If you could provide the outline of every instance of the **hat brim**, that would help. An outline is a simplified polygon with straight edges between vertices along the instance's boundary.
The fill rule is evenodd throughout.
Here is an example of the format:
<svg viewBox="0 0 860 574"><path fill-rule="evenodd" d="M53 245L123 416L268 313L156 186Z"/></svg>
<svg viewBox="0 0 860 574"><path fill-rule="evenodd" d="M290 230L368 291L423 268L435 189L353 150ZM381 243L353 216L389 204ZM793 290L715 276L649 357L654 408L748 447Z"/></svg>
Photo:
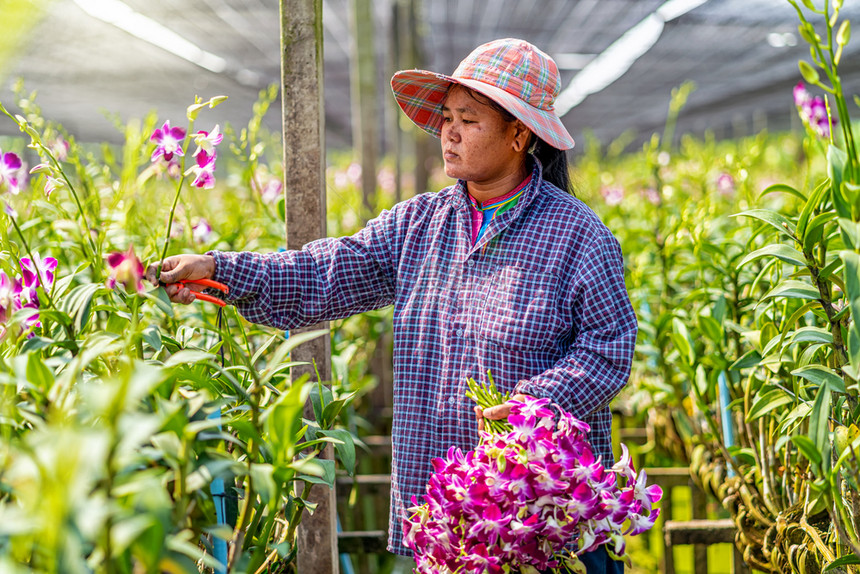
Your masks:
<svg viewBox="0 0 860 574"><path fill-rule="evenodd" d="M404 70L394 74L390 83L397 103L407 116L420 128L437 138L441 137L441 129L443 121L442 106L452 83L462 85L482 94L496 102L521 121L540 138L557 149L566 150L574 147L575 142L553 110L546 111L534 107L515 96L496 86L468 78L459 78L423 70Z"/></svg>

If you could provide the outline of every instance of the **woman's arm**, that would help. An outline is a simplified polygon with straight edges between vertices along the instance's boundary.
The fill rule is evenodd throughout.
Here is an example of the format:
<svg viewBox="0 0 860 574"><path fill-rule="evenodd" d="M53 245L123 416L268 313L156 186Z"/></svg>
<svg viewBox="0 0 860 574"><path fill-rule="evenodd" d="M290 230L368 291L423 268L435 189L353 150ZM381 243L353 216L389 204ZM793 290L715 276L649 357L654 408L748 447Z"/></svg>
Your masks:
<svg viewBox="0 0 860 574"><path fill-rule="evenodd" d="M161 277L162 283L208 278L224 283L230 289L224 299L236 306L245 318L251 321L286 329L349 316L361 312L382 307L393 302L397 259L392 233L394 213L386 210L355 235L349 237L320 239L307 244L301 250L262 254L247 252L211 252L205 255L183 255L165 259ZM193 296L184 287L168 286L168 293L173 301L185 303L193 302ZM155 271L152 265L146 276L154 283Z"/></svg>

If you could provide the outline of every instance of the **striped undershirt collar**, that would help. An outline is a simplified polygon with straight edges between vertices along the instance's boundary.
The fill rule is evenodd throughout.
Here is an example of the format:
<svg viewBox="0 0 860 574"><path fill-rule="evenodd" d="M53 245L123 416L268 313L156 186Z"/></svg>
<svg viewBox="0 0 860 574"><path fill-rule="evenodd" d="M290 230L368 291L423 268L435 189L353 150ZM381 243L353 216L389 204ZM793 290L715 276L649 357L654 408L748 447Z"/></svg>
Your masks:
<svg viewBox="0 0 860 574"><path fill-rule="evenodd" d="M500 197L494 198L489 201L482 204L469 194L468 195L469 200L473 208L479 211L483 211L495 209L519 198L530 182L532 178L531 172L516 188Z"/></svg>

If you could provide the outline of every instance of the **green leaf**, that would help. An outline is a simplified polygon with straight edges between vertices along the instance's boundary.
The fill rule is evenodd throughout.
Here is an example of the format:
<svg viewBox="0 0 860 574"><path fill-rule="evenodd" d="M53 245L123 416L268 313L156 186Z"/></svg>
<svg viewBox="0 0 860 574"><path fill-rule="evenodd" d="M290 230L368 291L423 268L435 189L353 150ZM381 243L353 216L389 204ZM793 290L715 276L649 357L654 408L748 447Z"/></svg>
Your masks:
<svg viewBox="0 0 860 574"><path fill-rule="evenodd" d="M826 180L816 187L808 200L805 204L798 218L797 231L798 236L803 239L809 231L807 228L809 220L813 213L821 207L823 197L825 196L829 189Z"/></svg>
<svg viewBox="0 0 860 574"><path fill-rule="evenodd" d="M790 264L803 267L807 265L804 255L796 249L784 244L773 244L764 247L753 252L744 257L742 261L738 263L737 268L739 269L748 263L759 258L768 256L773 257Z"/></svg>
<svg viewBox="0 0 860 574"><path fill-rule="evenodd" d="M846 245L847 248L854 249L860 247L860 222L855 222L849 219L843 218L839 218L838 221L839 226L842 233L843 241Z"/></svg>
<svg viewBox="0 0 860 574"><path fill-rule="evenodd" d="M270 464L256 463L252 463L250 469L250 476L253 481L254 488L260 496L263 503L268 504L275 496L277 492L277 487L273 478L274 467Z"/></svg>
<svg viewBox="0 0 860 574"><path fill-rule="evenodd" d="M826 385L822 385L818 390L812 409L809 426L809 432L818 452L822 453L822 461L825 467L830 467L830 458L829 424L828 424L831 408L831 393L830 388Z"/></svg>
<svg viewBox="0 0 860 574"><path fill-rule="evenodd" d="M833 336L827 329L809 326L798 329L791 338L791 343L813 342L831 344L833 343Z"/></svg>
<svg viewBox="0 0 860 574"><path fill-rule="evenodd" d="M827 153L827 172L831 182L831 191L832 199L839 215L844 218L853 219L852 215L851 206L846 200L841 191L842 182L844 181L844 175L848 162L848 158L847 154L836 146L829 145Z"/></svg>
<svg viewBox="0 0 860 574"><path fill-rule="evenodd" d="M263 383L268 382L281 368L287 357L291 351L300 345L322 336L328 335L330 331L326 329L309 331L293 334L279 346L268 360L267 367L260 374L260 378Z"/></svg>
<svg viewBox="0 0 860 574"><path fill-rule="evenodd" d="M820 296L819 291L811 285L805 282L789 279L782 281L765 295L762 299L775 298L793 298L819 300Z"/></svg>
<svg viewBox="0 0 860 574"><path fill-rule="evenodd" d="M684 361L689 365L695 364L695 351L693 347L687 327L679 318L673 318L672 323L673 332L671 336L676 348Z"/></svg>
<svg viewBox="0 0 860 574"><path fill-rule="evenodd" d="M845 381L837 374L833 371L821 365L810 365L805 367L793 370L791 374L809 381L818 386L826 386L833 391L842 393L846 393Z"/></svg>
<svg viewBox="0 0 860 574"><path fill-rule="evenodd" d="M824 567L823 572L826 572L842 568L849 565L856 565L860 564L860 557L853 554L848 554L850 555L843 556L831 562Z"/></svg>
<svg viewBox="0 0 860 574"><path fill-rule="evenodd" d="M30 353L28 357L26 370L27 376L27 380L36 388L43 392L46 392L53 387L55 379L54 374L44 363L38 353Z"/></svg>
<svg viewBox="0 0 860 574"><path fill-rule="evenodd" d="M807 201L807 197L801 192L789 185L780 183L769 186L762 191L759 197L772 193L779 192L786 193L797 197L801 199L805 202Z"/></svg>
<svg viewBox="0 0 860 574"><path fill-rule="evenodd" d="M820 467L822 458L820 453L811 439L802 435L790 437L792 441L804 457L814 465Z"/></svg>
<svg viewBox="0 0 860 574"><path fill-rule="evenodd" d="M823 234L825 225L837 218L837 213L831 210L819 214L813 217L808 223L804 231L803 242L804 248L811 251L815 243L819 241Z"/></svg>
<svg viewBox="0 0 860 574"><path fill-rule="evenodd" d="M174 318L175 316L172 302L170 301L165 289L163 287L159 287L151 291L147 292L141 294L143 297L152 302L163 312L170 318Z"/></svg>
<svg viewBox="0 0 860 574"><path fill-rule="evenodd" d="M333 399L333 396L330 389L327 386L317 383L312 384L309 397L312 404L314 415L314 420L322 426L324 420L324 409L330 404Z"/></svg>
<svg viewBox="0 0 860 574"><path fill-rule="evenodd" d="M152 325L143 330L143 338L152 349L159 353L163 347L160 330L156 325Z"/></svg>
<svg viewBox="0 0 860 574"><path fill-rule="evenodd" d="M751 349L733 363L729 368L730 370L739 371L743 369L754 367L759 365L762 359L761 355L755 349Z"/></svg>
<svg viewBox="0 0 860 574"><path fill-rule="evenodd" d="M343 407L350 404L358 395L359 391L353 391L344 395L341 395L339 399L333 401L327 405L323 413L323 418L329 428L334 425Z"/></svg>
<svg viewBox="0 0 860 574"><path fill-rule="evenodd" d="M699 315L699 325L701 330L705 335L709 339L713 342L718 345L722 344L724 331L721 324L714 318L708 315Z"/></svg>
<svg viewBox="0 0 860 574"><path fill-rule="evenodd" d="M46 348L50 347L58 343L57 341L37 336L33 336L25 341L21 347L20 354L26 354Z"/></svg>
<svg viewBox="0 0 860 574"><path fill-rule="evenodd" d="M283 336L279 334L273 335L256 351L251 359L251 364L256 364L259 359L272 344L276 341L283 338Z"/></svg>
<svg viewBox="0 0 860 574"><path fill-rule="evenodd" d="M783 323L782 336L781 344L787 335L795 326L802 316L803 318L812 309L817 306L820 306L820 302L816 301L811 301L806 303L793 312L791 316Z"/></svg>
<svg viewBox="0 0 860 574"><path fill-rule="evenodd" d="M342 464L350 476L354 476L356 457L355 448L353 435L345 429L321 430L318 434L338 439L339 443L335 443L334 447Z"/></svg>
<svg viewBox="0 0 860 574"><path fill-rule="evenodd" d="M759 393L755 398L746 416L746 421L751 422L780 407L794 403L795 399L782 390L777 388L763 393Z"/></svg>
<svg viewBox="0 0 860 574"><path fill-rule="evenodd" d="M78 332L82 331L89 319L93 297L100 291L104 290L103 285L99 284L91 283L78 286L71 290L68 295L64 298L60 308L61 311L69 315L73 320L74 329Z"/></svg>
<svg viewBox="0 0 860 574"><path fill-rule="evenodd" d="M851 251L841 251L840 257L844 263L845 290L852 319L848 333L848 347L850 370L853 374L860 374L860 255Z"/></svg>
<svg viewBox="0 0 860 574"><path fill-rule="evenodd" d="M164 363L164 367L171 367L182 364L193 364L209 362L213 362L217 360L217 356L207 352L199 350L188 349L184 349L170 356Z"/></svg>
<svg viewBox="0 0 860 574"><path fill-rule="evenodd" d="M308 474L297 477L306 482L317 484L324 484L330 487L334 486L335 476L335 461L326 459L315 459L307 461L302 461L303 463L297 470L308 473Z"/></svg>
<svg viewBox="0 0 860 574"><path fill-rule="evenodd" d="M786 217L775 211L766 209L752 209L733 215L733 217L748 217L759 220L768 224L789 238L794 239L795 226Z"/></svg>
<svg viewBox="0 0 860 574"><path fill-rule="evenodd" d="M301 425L303 408L311 389L311 385L306 378L303 382L295 381L287 392L282 393L276 402L266 410L263 416L263 425L271 443L276 461L284 462L292 458L295 437Z"/></svg>

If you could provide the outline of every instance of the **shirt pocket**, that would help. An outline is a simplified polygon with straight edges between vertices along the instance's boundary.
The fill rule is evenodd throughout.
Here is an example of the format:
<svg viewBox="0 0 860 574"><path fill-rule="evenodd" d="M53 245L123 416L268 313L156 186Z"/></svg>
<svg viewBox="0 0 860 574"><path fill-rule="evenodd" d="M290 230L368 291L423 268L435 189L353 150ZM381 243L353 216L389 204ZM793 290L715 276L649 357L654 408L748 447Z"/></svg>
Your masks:
<svg viewBox="0 0 860 574"><path fill-rule="evenodd" d="M548 350L555 346L557 340L564 330L564 322L558 307L560 281L555 275L531 270L515 266L504 266L495 274L489 285L485 305L478 324L480 336L510 350L521 351Z"/></svg>

